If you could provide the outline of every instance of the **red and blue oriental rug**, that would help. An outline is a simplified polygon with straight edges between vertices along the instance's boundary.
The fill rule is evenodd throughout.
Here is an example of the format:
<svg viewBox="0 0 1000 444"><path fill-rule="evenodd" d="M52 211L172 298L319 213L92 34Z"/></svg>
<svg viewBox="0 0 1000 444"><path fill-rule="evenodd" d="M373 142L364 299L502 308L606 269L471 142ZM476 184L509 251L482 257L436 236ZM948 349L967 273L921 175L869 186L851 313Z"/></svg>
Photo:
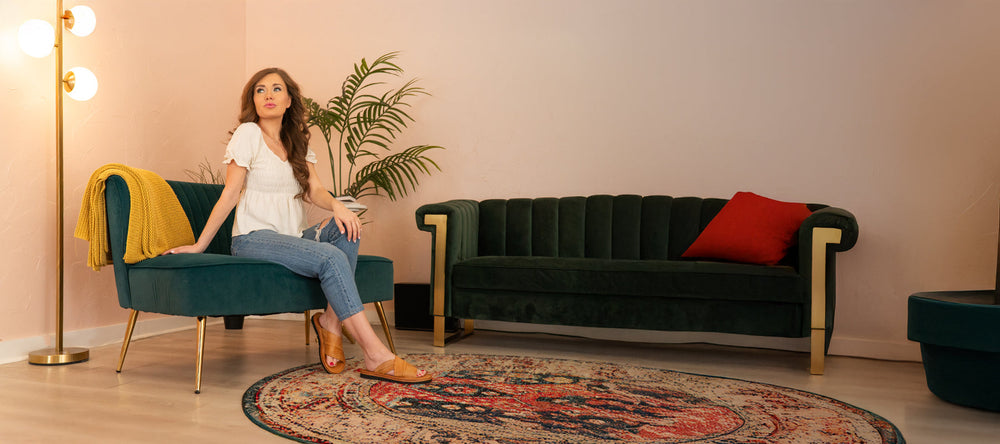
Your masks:
<svg viewBox="0 0 1000 444"><path fill-rule="evenodd" d="M350 370L336 376L325 373L319 363L287 370L258 381L244 393L243 410L254 423L278 435L306 443L474 442L479 443L564 443L616 441L634 443L905 443L898 429L884 418L852 405L812 393L761 383L610 363L509 356L416 354L405 357L410 362L437 375L432 383L410 386L369 380Z"/></svg>

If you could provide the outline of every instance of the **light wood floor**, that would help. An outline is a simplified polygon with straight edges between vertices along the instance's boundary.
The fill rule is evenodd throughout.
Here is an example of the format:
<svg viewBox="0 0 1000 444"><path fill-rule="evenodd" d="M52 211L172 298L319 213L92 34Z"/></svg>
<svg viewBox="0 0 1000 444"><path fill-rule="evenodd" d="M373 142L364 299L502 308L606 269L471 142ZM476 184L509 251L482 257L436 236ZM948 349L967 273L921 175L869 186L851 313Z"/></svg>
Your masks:
<svg viewBox="0 0 1000 444"><path fill-rule="evenodd" d="M319 361L316 345L304 346L304 328L301 322L249 318L243 330L225 330L221 324L209 326L201 395L193 394L195 335L194 329L132 342L123 373L114 372L120 346L93 348L89 362L62 366L33 366L23 362L0 366L0 443L152 442L273 443L290 442L255 426L244 416L240 402L244 390L262 377L295 366ZM431 332L393 331L399 353L474 353L536 356L626 362L636 365L751 380L801 389L833 397L879 414L898 426L909 443L1000 443L1000 414L955 406L939 400L927 390L921 364L829 356L825 376L810 376L806 370L808 355L800 353L694 344L687 345L628 343L545 335L480 331L441 350L430 346ZM350 366L357 364L349 358L360 354L356 346L345 344Z"/></svg>

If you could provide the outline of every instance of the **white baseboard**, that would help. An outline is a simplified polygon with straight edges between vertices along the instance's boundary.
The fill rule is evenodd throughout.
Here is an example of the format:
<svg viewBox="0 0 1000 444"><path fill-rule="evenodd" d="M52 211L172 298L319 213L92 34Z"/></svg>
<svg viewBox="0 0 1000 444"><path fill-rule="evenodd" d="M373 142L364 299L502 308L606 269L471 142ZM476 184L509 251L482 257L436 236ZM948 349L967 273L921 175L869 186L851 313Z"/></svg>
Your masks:
<svg viewBox="0 0 1000 444"><path fill-rule="evenodd" d="M503 321L475 320L475 328L508 332L543 333L581 337L604 340L614 340L630 342L665 343L701 343L792 351L805 353L809 352L810 338L794 338L772 337L706 332L680 332L630 329L585 327L507 322ZM829 354L835 355L899 361L922 361L918 344L910 341L900 342L875 340L834 336L831 341ZM304 320L303 315L289 313L269 316L270 318L290 320ZM367 309L365 313L370 323L374 325L381 324L374 309ZM395 324L393 310L386 310L385 314L390 327Z"/></svg>
<svg viewBox="0 0 1000 444"><path fill-rule="evenodd" d="M599 328L519 323L499 321L476 320L475 328L511 332L532 332L584 337L594 339L657 343L703 343L805 352L809 352L809 338L780 338L705 332L678 332L609 328ZM835 337L831 341L830 354L886 360L911 361L921 361L919 344L908 341L903 342L839 337ZM93 348L122 342L126 323L65 333L64 342L65 347ZM0 364L22 361L27 359L30 352L54 346L54 334L0 342ZM141 314L133 336L133 340L188 329L193 329L197 326L193 317L164 317L144 321ZM266 316L260 318L305 322L304 314L286 313ZM365 309L365 315L372 325L381 325L374 309ZM386 310L385 314L390 327L395 324L393 310ZM210 318L209 324L222 323L222 318Z"/></svg>
<svg viewBox="0 0 1000 444"><path fill-rule="evenodd" d="M909 341L874 340L861 338L841 337L834 337L831 342L830 354L885 360L922 362L920 343Z"/></svg>
<svg viewBox="0 0 1000 444"><path fill-rule="evenodd" d="M108 326L64 332L64 347L73 347L92 348L122 343L127 322ZM189 329L195 329L197 325L195 318L191 317L171 316L145 320L141 313L131 339L135 340ZM46 335L0 342L0 364L25 361L31 352L54 347L54 333ZM299 321L304 321L304 314L294 313L286 313L266 316L249 316L260 318ZM365 314L371 324L381 325L375 310L366 310ZM222 318L209 318L208 325L223 323ZM394 319L391 311L386 311L386 317L391 327Z"/></svg>
<svg viewBox="0 0 1000 444"><path fill-rule="evenodd" d="M512 332L534 332L573 336L605 340L616 340L630 342L671 343L707 343L723 345L805 352L809 352L810 338L794 338L770 337L708 332L682 332L608 328L580 327L557 325L532 324L498 321L476 320L475 328ZM829 353L833 355L860 357L885 360L914 361L921 361L919 344L910 342L903 343L854 338L842 338L834 336L831 341Z"/></svg>
<svg viewBox="0 0 1000 444"><path fill-rule="evenodd" d="M65 348L74 347L93 348L122 342L127 322L108 326L65 332L63 342ZM54 347L55 341L54 334L46 335L0 342L0 364L10 363L27 360L30 353L37 350ZM132 336L133 340L189 329L194 329L196 325L195 318L174 316L143 320L141 313ZM210 318L209 324L221 323L222 319Z"/></svg>

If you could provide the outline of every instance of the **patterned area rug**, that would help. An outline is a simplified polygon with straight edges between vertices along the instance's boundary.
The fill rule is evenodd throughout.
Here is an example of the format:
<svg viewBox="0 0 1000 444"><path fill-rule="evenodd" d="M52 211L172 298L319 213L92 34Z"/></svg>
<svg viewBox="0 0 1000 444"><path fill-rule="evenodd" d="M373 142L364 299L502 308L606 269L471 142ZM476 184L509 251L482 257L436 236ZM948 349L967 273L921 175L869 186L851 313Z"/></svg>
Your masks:
<svg viewBox="0 0 1000 444"><path fill-rule="evenodd" d="M623 441L633 443L905 443L896 426L873 413L825 396L768 384L609 363L508 356L412 354L406 360L437 375L432 383L408 386L361 379L355 368L338 375L326 375L319 363L283 371L259 381L246 391L242 403L246 415L256 424L276 434L301 442L316 443L340 442L357 443L430 442L547 443Z"/></svg>

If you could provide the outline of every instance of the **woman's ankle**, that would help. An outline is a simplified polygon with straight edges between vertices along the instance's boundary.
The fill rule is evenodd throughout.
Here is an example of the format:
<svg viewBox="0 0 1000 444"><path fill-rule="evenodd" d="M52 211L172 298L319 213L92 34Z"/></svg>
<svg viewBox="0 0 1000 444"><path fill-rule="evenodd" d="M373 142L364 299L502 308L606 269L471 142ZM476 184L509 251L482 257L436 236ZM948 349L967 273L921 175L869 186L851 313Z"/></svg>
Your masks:
<svg viewBox="0 0 1000 444"><path fill-rule="evenodd" d="M334 335L341 336L341 323L334 317L328 316L325 312L319 317L319 322L321 327Z"/></svg>

